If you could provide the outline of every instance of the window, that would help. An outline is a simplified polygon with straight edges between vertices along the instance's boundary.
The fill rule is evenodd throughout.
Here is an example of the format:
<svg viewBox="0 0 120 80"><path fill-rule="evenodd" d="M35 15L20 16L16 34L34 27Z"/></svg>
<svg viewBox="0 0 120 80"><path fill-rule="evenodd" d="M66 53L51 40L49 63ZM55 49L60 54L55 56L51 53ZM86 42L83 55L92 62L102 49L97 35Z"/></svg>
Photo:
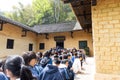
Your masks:
<svg viewBox="0 0 120 80"><path fill-rule="evenodd" d="M79 49L83 49L87 47L87 41L79 41Z"/></svg>
<svg viewBox="0 0 120 80"><path fill-rule="evenodd" d="M33 44L29 44L29 51L32 51L33 49Z"/></svg>
<svg viewBox="0 0 120 80"><path fill-rule="evenodd" d="M7 47L6 45L7 49L13 49L14 44L14 40L12 39L7 39Z"/></svg>
<svg viewBox="0 0 120 80"><path fill-rule="evenodd" d="M45 45L44 43L40 43L39 45L39 49L44 49Z"/></svg>

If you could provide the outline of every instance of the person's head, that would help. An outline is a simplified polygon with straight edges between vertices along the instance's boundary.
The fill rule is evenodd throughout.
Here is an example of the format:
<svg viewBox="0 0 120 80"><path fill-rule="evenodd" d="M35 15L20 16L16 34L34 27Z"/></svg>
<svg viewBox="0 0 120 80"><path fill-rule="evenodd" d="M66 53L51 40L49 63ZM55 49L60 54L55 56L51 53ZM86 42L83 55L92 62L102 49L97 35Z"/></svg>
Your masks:
<svg viewBox="0 0 120 80"><path fill-rule="evenodd" d="M9 56L6 60L5 64L6 74L10 79L10 80L14 80L12 79L17 80L15 79L20 78L20 80L34 80L32 79L36 80L37 79L33 77L31 71L25 66L24 65L24 61L22 57L20 56L15 55L13 56Z"/></svg>
<svg viewBox="0 0 120 80"><path fill-rule="evenodd" d="M83 53L81 49L79 52L82 53Z"/></svg>
<svg viewBox="0 0 120 80"><path fill-rule="evenodd" d="M1 70L1 71L5 73L6 75L5 67L5 63L6 59L4 60L3 60L0 62L1 66L0 64Z"/></svg>
<svg viewBox="0 0 120 80"><path fill-rule="evenodd" d="M68 58L70 61L71 57L71 56L72 55L68 54Z"/></svg>
<svg viewBox="0 0 120 80"><path fill-rule="evenodd" d="M46 52L45 50L43 57L50 57L51 53L52 54L51 50L47 50Z"/></svg>
<svg viewBox="0 0 120 80"><path fill-rule="evenodd" d="M72 52L76 52L77 50L78 49L74 48L73 47Z"/></svg>
<svg viewBox="0 0 120 80"><path fill-rule="evenodd" d="M62 61L62 55L60 55L59 58L60 61Z"/></svg>
<svg viewBox="0 0 120 80"><path fill-rule="evenodd" d="M43 55L42 52L37 52L37 54L35 54L39 57L37 58L42 58Z"/></svg>
<svg viewBox="0 0 120 80"><path fill-rule="evenodd" d="M63 54L63 59L68 59L68 55L67 54Z"/></svg>
<svg viewBox="0 0 120 80"><path fill-rule="evenodd" d="M57 59L60 58L56 55L55 54L54 59Z"/></svg>
<svg viewBox="0 0 120 80"><path fill-rule="evenodd" d="M53 54L57 56L58 56L58 52L57 52L55 53Z"/></svg>
<svg viewBox="0 0 120 80"><path fill-rule="evenodd" d="M28 67L26 66L22 66L21 72L20 77L21 75L21 80L38 80L34 77L33 77L32 73Z"/></svg>
<svg viewBox="0 0 120 80"><path fill-rule="evenodd" d="M64 59L63 61L62 59L62 64L66 64L64 65L68 66L68 59Z"/></svg>
<svg viewBox="0 0 120 80"><path fill-rule="evenodd" d="M63 54L67 54L66 50L65 52L64 50Z"/></svg>
<svg viewBox="0 0 120 80"><path fill-rule="evenodd" d="M34 66L35 65L37 61L37 57L35 53L36 52L29 51L31 52L25 52L22 56L25 62L25 65L30 66Z"/></svg>
<svg viewBox="0 0 120 80"><path fill-rule="evenodd" d="M3 60L0 60L0 66L1 68L3 64Z"/></svg>
<svg viewBox="0 0 120 80"><path fill-rule="evenodd" d="M4 64L4 61L2 60L0 60L0 73L2 71L3 73L3 68L2 68Z"/></svg>
<svg viewBox="0 0 120 80"><path fill-rule="evenodd" d="M5 63L6 75L11 78L14 77L19 78L20 76L20 74L21 66L24 62L23 58L21 56L13 55L14 56L10 56L7 58Z"/></svg>
<svg viewBox="0 0 120 80"><path fill-rule="evenodd" d="M60 60L58 59L54 59L54 64L57 66L59 66L60 62Z"/></svg>
<svg viewBox="0 0 120 80"><path fill-rule="evenodd" d="M77 52L75 52L74 55L76 58L78 56Z"/></svg>
<svg viewBox="0 0 120 80"><path fill-rule="evenodd" d="M81 55L79 55L78 57L82 62L83 59Z"/></svg>

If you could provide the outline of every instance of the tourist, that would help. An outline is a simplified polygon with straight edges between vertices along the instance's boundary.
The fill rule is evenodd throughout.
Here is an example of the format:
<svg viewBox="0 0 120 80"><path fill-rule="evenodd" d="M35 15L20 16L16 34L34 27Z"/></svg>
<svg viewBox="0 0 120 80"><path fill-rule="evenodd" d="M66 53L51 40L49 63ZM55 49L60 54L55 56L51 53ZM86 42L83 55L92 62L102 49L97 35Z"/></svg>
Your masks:
<svg viewBox="0 0 120 80"><path fill-rule="evenodd" d="M36 53L38 60L38 64L40 64L40 60L41 61L43 56L42 52L38 52Z"/></svg>
<svg viewBox="0 0 120 80"><path fill-rule="evenodd" d="M55 60L55 65L51 65L51 64L46 65L46 66L41 73L40 76L39 80L64 80L64 79L62 75L59 71L58 67L60 62L56 61Z"/></svg>
<svg viewBox="0 0 120 80"><path fill-rule="evenodd" d="M21 56L13 55L11 56L10 56L6 59L5 66L6 70L6 74L10 79L11 80L36 80L36 78L32 76L32 73L31 72L27 67L23 66L24 62L23 58Z"/></svg>
<svg viewBox="0 0 120 80"><path fill-rule="evenodd" d="M38 70L40 69L35 68L35 64L37 63L37 57L35 52L31 51L29 52L24 52L24 54L22 56L25 62L25 65L29 68L32 73L32 75L38 79L39 79L39 76L40 72ZM39 66L38 68L40 68Z"/></svg>
<svg viewBox="0 0 120 80"><path fill-rule="evenodd" d="M40 63L43 68L48 64L52 64L51 51L52 50L47 50L49 51L45 51L44 54L44 55Z"/></svg>
<svg viewBox="0 0 120 80"><path fill-rule="evenodd" d="M80 62L82 57L81 56L77 56L77 54L74 55L76 56L74 62L72 66L72 68L75 74L76 73L81 73L81 62Z"/></svg>

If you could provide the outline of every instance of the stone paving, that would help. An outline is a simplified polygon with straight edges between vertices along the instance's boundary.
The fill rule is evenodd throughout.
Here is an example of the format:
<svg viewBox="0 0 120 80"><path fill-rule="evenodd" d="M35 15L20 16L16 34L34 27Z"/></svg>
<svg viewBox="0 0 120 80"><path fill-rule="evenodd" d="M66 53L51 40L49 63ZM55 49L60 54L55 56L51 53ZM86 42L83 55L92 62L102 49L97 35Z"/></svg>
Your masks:
<svg viewBox="0 0 120 80"><path fill-rule="evenodd" d="M78 74L75 75L75 80L94 80L95 66L94 58L92 57L87 57L86 60L86 64L85 62L83 66L84 70L82 70L82 73Z"/></svg>

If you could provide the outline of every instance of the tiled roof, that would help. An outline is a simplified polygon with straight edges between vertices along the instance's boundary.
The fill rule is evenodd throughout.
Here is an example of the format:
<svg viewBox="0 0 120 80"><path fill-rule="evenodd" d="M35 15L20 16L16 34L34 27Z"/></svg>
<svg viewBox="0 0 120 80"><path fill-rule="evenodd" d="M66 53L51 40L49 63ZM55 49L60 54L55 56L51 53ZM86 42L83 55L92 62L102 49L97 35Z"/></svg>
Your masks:
<svg viewBox="0 0 120 80"><path fill-rule="evenodd" d="M78 30L82 30L82 28L78 22L76 24L75 20L74 22L62 23L51 24L37 25L33 26L35 27L30 27L19 22L11 20L11 19L5 17L0 15L0 21L4 21L4 22L12 24L20 27L33 32L38 33L47 33L60 32L65 32Z"/></svg>
<svg viewBox="0 0 120 80"><path fill-rule="evenodd" d="M35 32L37 31L35 31L31 28L30 27L19 22L13 20L0 15L0 21L2 21L15 25L25 29L28 30Z"/></svg>
<svg viewBox="0 0 120 80"><path fill-rule="evenodd" d="M35 25L33 28L33 30L37 31L39 33L47 33L60 32L66 32L70 31L81 30L82 29L80 25L81 24L79 24L75 22L70 22L66 23L61 23L53 24L49 24L45 25L47 24L43 25Z"/></svg>

